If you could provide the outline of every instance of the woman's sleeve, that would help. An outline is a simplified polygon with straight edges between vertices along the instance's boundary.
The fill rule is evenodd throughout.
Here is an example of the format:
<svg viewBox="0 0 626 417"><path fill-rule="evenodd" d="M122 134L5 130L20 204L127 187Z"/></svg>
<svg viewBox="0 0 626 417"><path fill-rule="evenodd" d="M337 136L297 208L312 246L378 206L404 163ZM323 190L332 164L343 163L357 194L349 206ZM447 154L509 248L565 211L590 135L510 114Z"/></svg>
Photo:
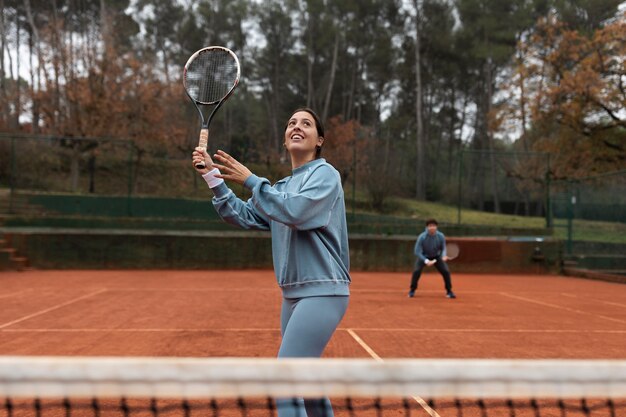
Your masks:
<svg viewBox="0 0 626 417"><path fill-rule="evenodd" d="M258 212L254 207L250 199L246 202L240 199L227 187L225 183L224 182L212 189L215 195L212 201L216 211L221 218L228 223L246 229L269 230L269 220L263 214Z"/></svg>
<svg viewBox="0 0 626 417"><path fill-rule="evenodd" d="M271 187L268 180L253 175L247 179L244 185L252 191L251 202L261 215L299 230L309 230L324 227L329 224L333 207L337 204L338 198L342 191L340 178L334 169L326 165L320 165L304 181L301 188L296 192L280 192Z"/></svg>

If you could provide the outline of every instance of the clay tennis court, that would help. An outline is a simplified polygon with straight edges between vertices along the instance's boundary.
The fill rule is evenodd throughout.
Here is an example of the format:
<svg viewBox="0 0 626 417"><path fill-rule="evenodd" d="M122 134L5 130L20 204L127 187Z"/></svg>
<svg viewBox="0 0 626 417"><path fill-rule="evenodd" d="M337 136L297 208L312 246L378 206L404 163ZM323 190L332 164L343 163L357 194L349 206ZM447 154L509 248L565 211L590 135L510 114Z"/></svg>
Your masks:
<svg viewBox="0 0 626 417"><path fill-rule="evenodd" d="M271 270L232 271L164 271L33 271L0 273L0 355L124 356L251 357L274 357L279 347L279 310L281 297ZM351 303L347 314L326 350L325 357L386 359L391 358L551 358L606 359L623 358L626 341L626 293L620 284L554 276L528 275L485 275L453 274L453 285L459 299L445 299L441 277L437 274L424 274L415 299L406 297L409 273L352 273L353 281ZM442 401L430 407L416 397L408 403L414 416L440 416L457 415L454 402ZM361 410L365 400L356 400L350 413L338 398L334 402L337 416L379 414L370 404ZM463 416L483 416L483 411L472 403L463 410ZM504 406L487 402L491 415L509 415ZM561 415L559 410L552 403L542 406L542 416ZM234 402L227 402L225 415L240 415ZM50 406L49 415L65 415L58 403ZM527 404L516 415L537 415ZM392 403L391 415L403 415L406 411ZM165 412L160 415L179 415L181 406L176 403L171 414ZM267 411L248 410L250 416L267 415Z"/></svg>
<svg viewBox="0 0 626 417"><path fill-rule="evenodd" d="M279 313L281 297L271 270L228 271L33 271L0 273L0 355L171 356L216 357L226 356L275 357L280 342ZM425 274L415 298L406 297L410 276L406 273L354 273L348 312L325 352L326 357L354 358L549 358L610 359L623 358L626 344L626 292L620 284L549 275L485 275L453 274L453 283L458 300L445 299L442 280L438 274Z"/></svg>

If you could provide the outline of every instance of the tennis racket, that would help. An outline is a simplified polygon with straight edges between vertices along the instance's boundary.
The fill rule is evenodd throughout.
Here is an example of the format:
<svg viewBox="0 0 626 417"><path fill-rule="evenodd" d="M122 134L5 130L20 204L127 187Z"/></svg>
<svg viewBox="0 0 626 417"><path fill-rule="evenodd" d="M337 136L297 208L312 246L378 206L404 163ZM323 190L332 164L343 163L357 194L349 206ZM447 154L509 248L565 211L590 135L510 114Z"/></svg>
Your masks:
<svg viewBox="0 0 626 417"><path fill-rule="evenodd" d="M219 46L211 46L196 51L188 60L184 67L183 78L183 84L187 94L197 109L201 119L202 125L199 137L199 146L206 150L208 145L209 129L210 123L217 111L233 92L239 82L240 76L240 67L238 58L230 49ZM213 106L212 110L207 117L205 116L206 106ZM199 169L206 168L203 161L194 166Z"/></svg>
<svg viewBox="0 0 626 417"><path fill-rule="evenodd" d="M448 259L448 261L453 260L458 257L460 253L460 249L458 245L454 243L451 243L446 245L446 252Z"/></svg>

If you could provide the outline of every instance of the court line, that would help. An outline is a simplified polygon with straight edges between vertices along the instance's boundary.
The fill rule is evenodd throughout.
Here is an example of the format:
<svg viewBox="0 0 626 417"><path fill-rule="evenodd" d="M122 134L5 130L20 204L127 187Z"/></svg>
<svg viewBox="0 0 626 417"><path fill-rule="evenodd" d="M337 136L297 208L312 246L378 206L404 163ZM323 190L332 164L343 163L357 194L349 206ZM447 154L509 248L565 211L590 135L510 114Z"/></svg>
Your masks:
<svg viewBox="0 0 626 417"><path fill-rule="evenodd" d="M362 338L357 335L351 328L345 329L361 347L375 360L379 362L384 362L384 360L368 345L364 342ZM427 404L421 397L417 396L410 397L415 400L431 417L441 417L438 413Z"/></svg>
<svg viewBox="0 0 626 417"><path fill-rule="evenodd" d="M260 293L274 293L280 296L280 292L275 288L264 288L260 289L248 288L234 288L214 287L192 288L161 288L113 287L107 287L105 291L119 293L130 292L152 292L156 293L161 292L176 293L174 292L185 293L204 293L208 292L215 293L245 292ZM406 295L404 291L383 289L379 290L375 289L351 289L349 290L353 293L395 294L400 294L404 299ZM462 291L466 295L479 295L500 294L500 291ZM53 287L38 287L38 294L46 293L58 293L58 289ZM445 291L435 290L420 290L419 293L427 295L438 294L445 294ZM431 299L429 296L425 299Z"/></svg>
<svg viewBox="0 0 626 417"><path fill-rule="evenodd" d="M57 305L37 312L9 322L0 325L0 329L3 329L14 324L21 322L40 315L47 313L74 303L93 296L97 295L106 291L106 289L101 289L101 290L91 293L82 296Z"/></svg>
<svg viewBox="0 0 626 417"><path fill-rule="evenodd" d="M385 289L358 289L350 288L351 292L376 293L393 293L398 294L405 298L408 291L403 290ZM464 289L463 294L496 294L501 291L491 291L471 290L465 291ZM429 293L445 294L445 290L418 290L416 294L425 293Z"/></svg>
<svg viewBox="0 0 626 417"><path fill-rule="evenodd" d="M588 297L584 297L584 299L614 306L622 307L626 307L626 304L602 300L597 299ZM576 295L567 293L560 293L563 295L567 297L579 299L583 298Z"/></svg>
<svg viewBox="0 0 626 417"><path fill-rule="evenodd" d="M26 289L28 290L21 290L17 292L5 294L0 295L0 298L7 298L12 297L26 292L33 291L30 289Z"/></svg>
<svg viewBox="0 0 626 417"><path fill-rule="evenodd" d="M197 288L163 287L147 287L143 288L133 287L107 287L106 290L111 291L122 292L126 291L131 292L216 292L270 292L280 294L279 288L263 288L257 289L248 287L244 288L207 287ZM404 299L406 296L405 291L401 290L383 289L357 289L351 288L350 292L368 293L400 294ZM499 294L501 291L463 291L463 294ZM58 288L52 287L38 287L38 292L42 291L56 293L58 292ZM418 293L437 294L445 294L445 291L439 290L419 290Z"/></svg>
<svg viewBox="0 0 626 417"><path fill-rule="evenodd" d="M191 288L187 289L175 288L147 288L149 289L141 288L109 288L109 290L116 291L136 291L140 292L145 291L151 291L158 292L156 291L179 292L209 292L255 292L255 293L262 292L275 292L276 294L280 294L280 291L276 288L255 289L253 288L231 288L217 287L213 288L209 287L205 287L201 288Z"/></svg>
<svg viewBox="0 0 626 417"><path fill-rule="evenodd" d="M280 332L280 328L228 328L224 329L218 328L183 329L179 328L172 329L162 328L128 328L124 329L116 328L51 328L47 329L33 328L16 328L12 329L0 329L0 332L21 333L36 332L34 333L59 332L79 333L82 332L90 333L97 332L117 332L121 333L138 332L156 333L179 332L264 332Z"/></svg>
<svg viewBox="0 0 626 417"><path fill-rule="evenodd" d="M487 333L491 332L496 333L583 333L581 334L590 333L626 334L626 330L600 330L560 329L465 329L443 328L351 328L352 330L359 331L390 332L428 332L435 333L439 332L444 333ZM337 330L347 330L341 328Z"/></svg>
<svg viewBox="0 0 626 417"><path fill-rule="evenodd" d="M249 292L275 292L280 295L280 291L276 289L264 289L242 288L241 289L235 288L231 288L217 287L213 288L209 287L199 288L178 288L180 287L169 288L165 287L161 288L146 288L126 287L122 288L114 287L108 287L103 289L110 292L116 291L114 292L169 292L167 293L176 292ZM58 289L52 287L46 290L49 292L58 292Z"/></svg>
<svg viewBox="0 0 626 417"><path fill-rule="evenodd" d="M45 329L37 328L6 328L0 330L0 332L26 333L31 332L43 333L48 332L72 332L76 333L85 332L117 332L121 333L138 332L154 333L181 332L273 332L281 331L279 328L49 328ZM459 329L415 328L411 329L405 328L337 328L338 331L390 332L447 333L535 333L588 334L626 334L626 330L584 330L574 329L570 330L564 329Z"/></svg>
<svg viewBox="0 0 626 417"><path fill-rule="evenodd" d="M587 315L608 320L626 324L626 321L607 316L596 314L591 313L584 311L562 306L557 305L523 297L510 294L505 292L501 292L502 295L512 298L536 304L550 307L572 312L579 314Z"/></svg>

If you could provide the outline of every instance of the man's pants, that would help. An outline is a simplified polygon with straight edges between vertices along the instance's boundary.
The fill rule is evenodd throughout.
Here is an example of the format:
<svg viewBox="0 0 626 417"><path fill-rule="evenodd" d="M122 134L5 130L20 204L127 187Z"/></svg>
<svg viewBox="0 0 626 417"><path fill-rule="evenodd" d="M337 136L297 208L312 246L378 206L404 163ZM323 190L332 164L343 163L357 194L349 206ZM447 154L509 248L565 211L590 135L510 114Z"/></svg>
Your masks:
<svg viewBox="0 0 626 417"><path fill-rule="evenodd" d="M437 257L434 266L440 273L443 277L445 284L446 291L449 292L452 290L451 280L451 276L448 268L446 263L439 257ZM420 279L423 268L426 266L424 261L418 258L416 262L415 269L412 275L410 290L414 292L417 288L419 279Z"/></svg>

